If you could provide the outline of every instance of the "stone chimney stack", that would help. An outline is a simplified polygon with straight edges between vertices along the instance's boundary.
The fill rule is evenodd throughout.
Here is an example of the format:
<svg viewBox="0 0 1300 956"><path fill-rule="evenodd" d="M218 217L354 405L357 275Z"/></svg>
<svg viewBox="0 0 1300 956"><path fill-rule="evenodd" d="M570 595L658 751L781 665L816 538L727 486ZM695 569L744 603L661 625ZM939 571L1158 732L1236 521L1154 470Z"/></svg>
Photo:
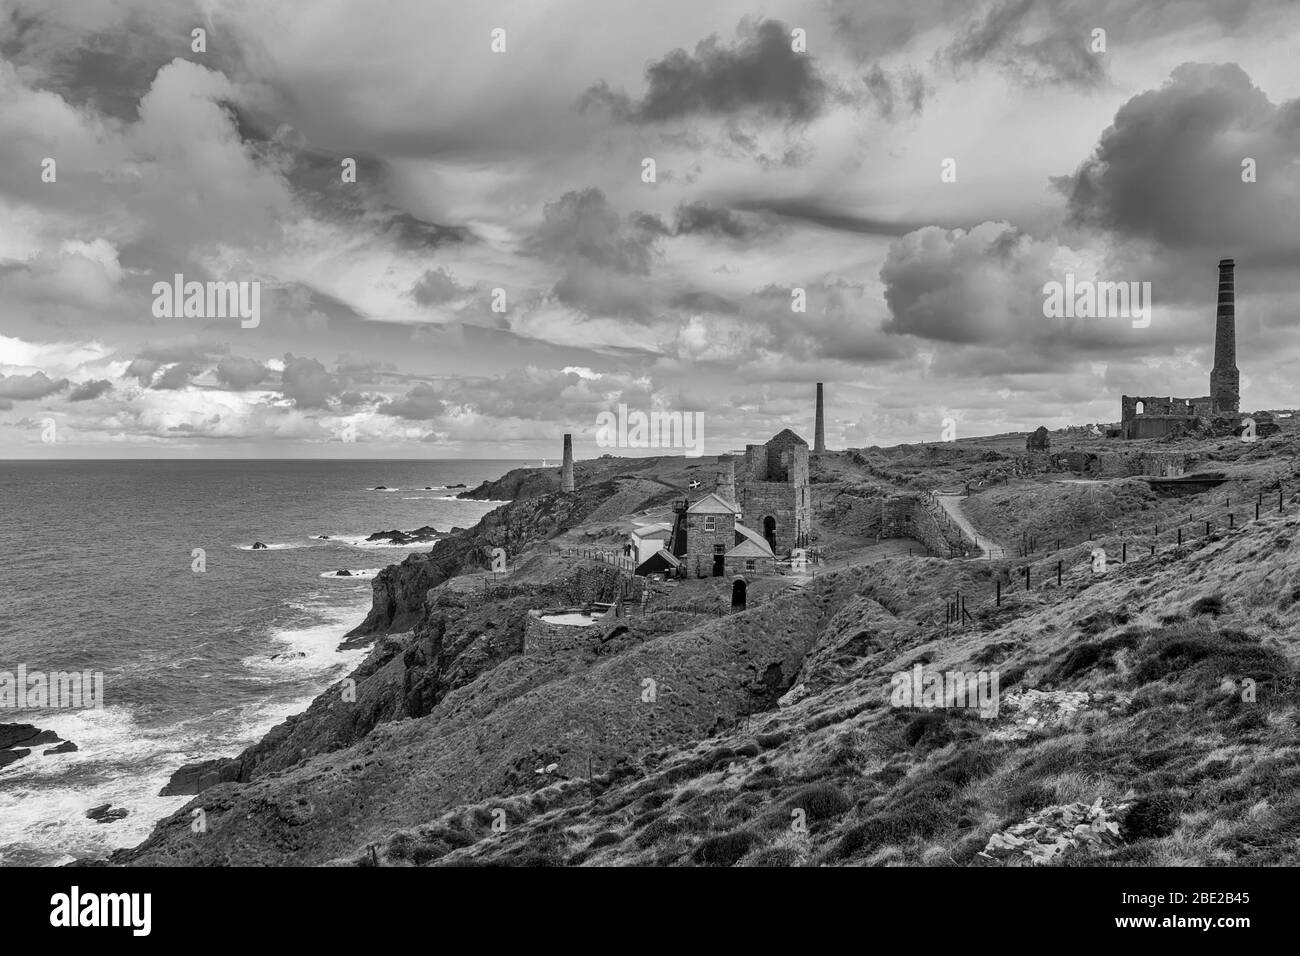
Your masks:
<svg viewBox="0 0 1300 956"><path fill-rule="evenodd" d="M735 465L733 460L729 460L722 464L718 478L716 493L729 502L736 503Z"/></svg>
<svg viewBox="0 0 1300 956"><path fill-rule="evenodd" d="M572 440L571 434L566 433L563 437L562 492L571 492L575 491Z"/></svg>
<svg viewBox="0 0 1300 956"><path fill-rule="evenodd" d="M824 429L823 383L816 383L816 409L815 413L814 454L821 454L826 451Z"/></svg>
<svg viewBox="0 0 1300 956"><path fill-rule="evenodd" d="M1239 371L1236 365L1235 326L1235 302L1234 259L1223 259L1218 263L1219 273L1215 341L1214 362L1210 377L1211 414L1234 415L1239 412L1240 390Z"/></svg>

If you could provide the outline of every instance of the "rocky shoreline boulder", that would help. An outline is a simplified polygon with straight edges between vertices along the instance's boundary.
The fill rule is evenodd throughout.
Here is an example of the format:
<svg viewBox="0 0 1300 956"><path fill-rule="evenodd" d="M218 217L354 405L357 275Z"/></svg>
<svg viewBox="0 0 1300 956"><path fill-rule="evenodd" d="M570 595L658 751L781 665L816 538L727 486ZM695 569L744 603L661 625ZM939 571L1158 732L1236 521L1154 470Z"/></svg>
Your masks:
<svg viewBox="0 0 1300 956"><path fill-rule="evenodd" d="M70 746L75 751L75 745L65 742L53 731L41 729L32 724L18 723L0 723L0 769L24 757L29 756L33 748L43 744L54 744ZM60 753L69 751L59 748L54 748L44 753Z"/></svg>

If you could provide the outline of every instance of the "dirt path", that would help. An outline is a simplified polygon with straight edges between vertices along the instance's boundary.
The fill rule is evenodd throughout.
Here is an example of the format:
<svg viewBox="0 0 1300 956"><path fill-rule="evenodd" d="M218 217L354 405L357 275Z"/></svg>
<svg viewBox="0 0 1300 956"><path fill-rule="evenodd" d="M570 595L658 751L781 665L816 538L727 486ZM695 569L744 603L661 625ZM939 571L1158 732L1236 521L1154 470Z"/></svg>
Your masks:
<svg viewBox="0 0 1300 956"><path fill-rule="evenodd" d="M952 520L961 530L967 539L973 542L980 550L982 559L1002 558L1006 556L1005 549L996 542L978 532L961 509L961 503L965 496L958 494L936 494L935 498Z"/></svg>

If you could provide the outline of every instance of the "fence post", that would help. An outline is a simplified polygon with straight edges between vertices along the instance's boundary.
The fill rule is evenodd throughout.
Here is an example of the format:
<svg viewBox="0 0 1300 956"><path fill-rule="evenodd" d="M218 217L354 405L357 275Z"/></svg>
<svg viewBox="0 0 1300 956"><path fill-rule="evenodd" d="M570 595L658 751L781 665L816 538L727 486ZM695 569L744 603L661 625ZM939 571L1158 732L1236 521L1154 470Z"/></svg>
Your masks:
<svg viewBox="0 0 1300 956"><path fill-rule="evenodd" d="M1255 508L1255 520L1258 520L1260 515L1260 505L1257 501Z"/></svg>
<svg viewBox="0 0 1300 956"><path fill-rule="evenodd" d="M1030 566L1028 565L1024 568L1025 586L1026 591L1031 590L1030 575Z"/></svg>
<svg viewBox="0 0 1300 956"><path fill-rule="evenodd" d="M1234 527L1234 521L1235 515L1231 512L1229 512L1228 517L1228 525L1231 531Z"/></svg>
<svg viewBox="0 0 1300 956"><path fill-rule="evenodd" d="M1122 545L1122 563L1126 563L1127 559L1127 544L1125 541Z"/></svg>
<svg viewBox="0 0 1300 956"><path fill-rule="evenodd" d="M1181 546L1183 534L1181 526L1177 531L1178 538L1177 541L1178 546Z"/></svg>
<svg viewBox="0 0 1300 956"><path fill-rule="evenodd" d="M1205 523L1206 525L1206 531L1205 533L1208 538L1210 531L1211 525L1211 521L1207 520Z"/></svg>
<svg viewBox="0 0 1300 956"><path fill-rule="evenodd" d="M1001 584L999 579L995 583L995 604L1000 607L1001 599Z"/></svg>
<svg viewBox="0 0 1300 956"><path fill-rule="evenodd" d="M1060 560L1058 560L1057 569L1058 587L1060 587L1062 583L1062 568L1063 562Z"/></svg>

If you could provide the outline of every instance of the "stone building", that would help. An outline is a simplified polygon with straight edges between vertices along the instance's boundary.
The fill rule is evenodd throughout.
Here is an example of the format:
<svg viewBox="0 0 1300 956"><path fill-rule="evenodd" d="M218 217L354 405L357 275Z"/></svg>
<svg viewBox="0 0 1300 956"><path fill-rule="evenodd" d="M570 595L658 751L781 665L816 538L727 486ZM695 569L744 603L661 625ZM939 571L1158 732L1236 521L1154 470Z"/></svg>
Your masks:
<svg viewBox="0 0 1300 956"><path fill-rule="evenodd" d="M674 505L676 518L668 549L680 562L686 576L695 578L737 573L771 574L775 572L775 555L762 536L739 521L739 510L736 505L711 492L693 503L683 500Z"/></svg>
<svg viewBox="0 0 1300 956"><path fill-rule="evenodd" d="M807 548L810 542L812 505L809 477L809 449L806 441L789 429L784 429L763 445L747 445L744 457L737 466L735 480L739 507L745 523L760 533L775 555L786 556L793 548Z"/></svg>
<svg viewBox="0 0 1300 956"><path fill-rule="evenodd" d="M1164 437L1197 427L1202 421L1218 417L1235 417L1239 411L1239 371L1236 364L1235 321L1235 261L1223 258L1218 265L1218 290L1216 314L1214 363L1210 373L1210 395L1194 398L1122 395L1121 400L1121 433L1124 439Z"/></svg>

